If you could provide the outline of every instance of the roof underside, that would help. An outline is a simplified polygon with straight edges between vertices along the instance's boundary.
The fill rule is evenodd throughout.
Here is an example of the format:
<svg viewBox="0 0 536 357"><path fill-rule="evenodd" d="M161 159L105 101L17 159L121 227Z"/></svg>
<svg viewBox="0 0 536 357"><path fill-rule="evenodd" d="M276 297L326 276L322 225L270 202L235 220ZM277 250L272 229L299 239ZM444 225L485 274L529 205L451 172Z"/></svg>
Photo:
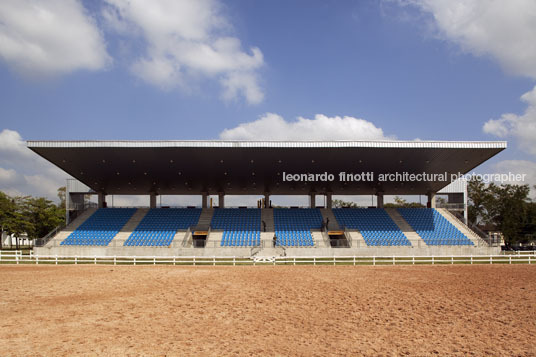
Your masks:
<svg viewBox="0 0 536 357"><path fill-rule="evenodd" d="M252 141L28 141L28 147L95 191L110 194L198 194L204 192L215 194L221 192L233 195L268 193L272 194L295 195L330 192L343 195L372 194L379 192L386 194L419 194L437 191L450 183L451 174L466 173L506 148L506 142L390 141L316 141L294 142ZM397 174L409 173L447 174L448 181L439 179L428 181L380 181L380 174ZM314 181L285 181L282 174L321 174L325 172L334 176L332 181L318 178ZM372 172L373 181L340 181L340 172L356 174Z"/></svg>

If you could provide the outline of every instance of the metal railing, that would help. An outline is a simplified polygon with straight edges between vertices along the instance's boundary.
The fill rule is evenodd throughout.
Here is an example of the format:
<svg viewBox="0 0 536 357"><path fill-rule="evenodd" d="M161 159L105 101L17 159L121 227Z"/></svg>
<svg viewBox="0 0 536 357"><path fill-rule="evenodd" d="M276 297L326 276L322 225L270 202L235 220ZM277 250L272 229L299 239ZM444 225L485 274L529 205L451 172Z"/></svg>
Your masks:
<svg viewBox="0 0 536 357"><path fill-rule="evenodd" d="M468 229L474 233L486 244L491 247L496 247L500 245L500 240L491 238L488 234L482 231L475 223L468 221L468 224L464 223L465 219L460 213L455 211L453 212L447 210L448 213L453 217L461 224Z"/></svg>
<svg viewBox="0 0 536 357"><path fill-rule="evenodd" d="M48 242L54 238L58 232L65 228L65 225L59 225L52 230L45 236L42 238L36 238L34 241L34 246L37 247L41 247L45 246Z"/></svg>
<svg viewBox="0 0 536 357"><path fill-rule="evenodd" d="M273 257L268 263L257 260L252 257L218 256L207 257L199 256L68 256L23 254L19 251L0 251L0 264L50 264L57 265L72 264L76 265L83 264L132 265L261 265L265 264L280 265L380 265L455 265L494 264L536 264L536 255L513 254L509 255L481 255L419 256L334 256L327 257L317 256L285 256Z"/></svg>

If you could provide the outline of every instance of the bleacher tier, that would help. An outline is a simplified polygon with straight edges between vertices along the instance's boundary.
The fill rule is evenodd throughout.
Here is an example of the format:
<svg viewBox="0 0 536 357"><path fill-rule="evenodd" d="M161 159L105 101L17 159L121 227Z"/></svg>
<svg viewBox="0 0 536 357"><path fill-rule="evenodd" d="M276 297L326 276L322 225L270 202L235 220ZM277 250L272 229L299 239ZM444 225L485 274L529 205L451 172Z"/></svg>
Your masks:
<svg viewBox="0 0 536 357"><path fill-rule="evenodd" d="M332 209L340 226L359 230L365 241L368 246L411 246L410 242L384 209L378 208L359 208L355 209L349 208Z"/></svg>
<svg viewBox="0 0 536 357"><path fill-rule="evenodd" d="M150 209L139 224L125 242L124 246L169 246L178 230L183 229L185 230L197 224L202 210L193 208L187 209L171 208L161 209Z"/></svg>
<svg viewBox="0 0 536 357"><path fill-rule="evenodd" d="M211 224L211 229L219 229L223 230L223 235L219 246L226 247L245 247L258 246L260 243L261 209L237 209L231 208L227 209L223 208L222 209L216 208L214 212Z"/></svg>
<svg viewBox="0 0 536 357"><path fill-rule="evenodd" d="M401 215L425 242L428 245L474 245L472 241L460 231L438 212L434 209L430 208L399 208L398 210Z"/></svg>
<svg viewBox="0 0 536 357"><path fill-rule="evenodd" d="M60 243L61 245L82 246L107 246L110 242L130 219L137 209L134 208L100 208L84 222L64 240Z"/></svg>
<svg viewBox="0 0 536 357"><path fill-rule="evenodd" d="M276 209L274 211L274 218L275 234L277 238L276 245L290 247L314 246L314 241L311 233L311 229L320 229L322 224L322 215L319 209L301 209L297 208L283 209Z"/></svg>

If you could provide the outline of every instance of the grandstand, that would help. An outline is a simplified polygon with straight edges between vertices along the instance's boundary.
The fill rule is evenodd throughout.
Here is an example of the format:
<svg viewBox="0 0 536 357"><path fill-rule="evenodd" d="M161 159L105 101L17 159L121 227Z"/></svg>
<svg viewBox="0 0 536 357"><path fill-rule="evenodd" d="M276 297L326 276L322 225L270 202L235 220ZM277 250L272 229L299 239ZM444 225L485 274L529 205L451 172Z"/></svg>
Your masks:
<svg viewBox="0 0 536 357"><path fill-rule="evenodd" d="M291 254L295 256L410 255L493 254L498 250L469 228L463 218L466 213L466 184L462 181L452 181L447 176L456 173L465 173L507 147L505 142L257 142L195 141L135 142L28 142L28 147L75 178L68 181L66 210L68 225L58 233L47 236L36 245L35 253L44 255L155 256L238 256ZM384 195L418 195L427 195L427 209L386 209L383 205ZM375 207L355 208L332 208L333 195L373 195L376 199ZM180 208L157 207L156 197L160 195L189 195L198 194L201 198L198 207ZM107 196L120 194L145 195L149 198L147 207L129 208L108 207ZM309 207L271 208L271 195L309 195ZM379 173L400 172L431 174L432 180L406 182L378 180ZM258 207L225 207L225 195L256 195L261 199ZM436 207L435 195L441 192L448 196L447 207ZM97 195L99 208L86 207L85 200L86 195ZM289 173L304 173L295 177L312 177L311 181L288 180ZM372 180L361 179L350 171L369 173ZM217 209L207 198L211 195L218 195ZM317 207L317 195L324 196L324 206ZM441 173L446 174L444 179L438 178Z"/></svg>

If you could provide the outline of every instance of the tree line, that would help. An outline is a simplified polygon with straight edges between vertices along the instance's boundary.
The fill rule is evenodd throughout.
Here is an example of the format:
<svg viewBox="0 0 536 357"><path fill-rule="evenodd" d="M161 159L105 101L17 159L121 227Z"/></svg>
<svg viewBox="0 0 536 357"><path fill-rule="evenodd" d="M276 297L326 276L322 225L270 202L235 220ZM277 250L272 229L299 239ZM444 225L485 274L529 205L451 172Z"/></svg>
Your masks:
<svg viewBox="0 0 536 357"><path fill-rule="evenodd" d="M16 248L19 249L20 236L27 236L30 240L43 237L58 226L65 224L65 188L63 187L58 190L58 195L60 199L60 204L55 204L54 202L43 197L21 196L12 196L0 191L0 219L1 231L11 236L15 237ZM3 248L3 242L0 238L0 249Z"/></svg>
<svg viewBox="0 0 536 357"><path fill-rule="evenodd" d="M506 245L516 245L520 243L527 243L536 241L536 203L529 198L530 189L529 185L519 185L505 184L497 185L493 183L486 184L480 180L472 179L468 185L468 215L469 221L476 224L480 227L504 233L503 234Z"/></svg>

